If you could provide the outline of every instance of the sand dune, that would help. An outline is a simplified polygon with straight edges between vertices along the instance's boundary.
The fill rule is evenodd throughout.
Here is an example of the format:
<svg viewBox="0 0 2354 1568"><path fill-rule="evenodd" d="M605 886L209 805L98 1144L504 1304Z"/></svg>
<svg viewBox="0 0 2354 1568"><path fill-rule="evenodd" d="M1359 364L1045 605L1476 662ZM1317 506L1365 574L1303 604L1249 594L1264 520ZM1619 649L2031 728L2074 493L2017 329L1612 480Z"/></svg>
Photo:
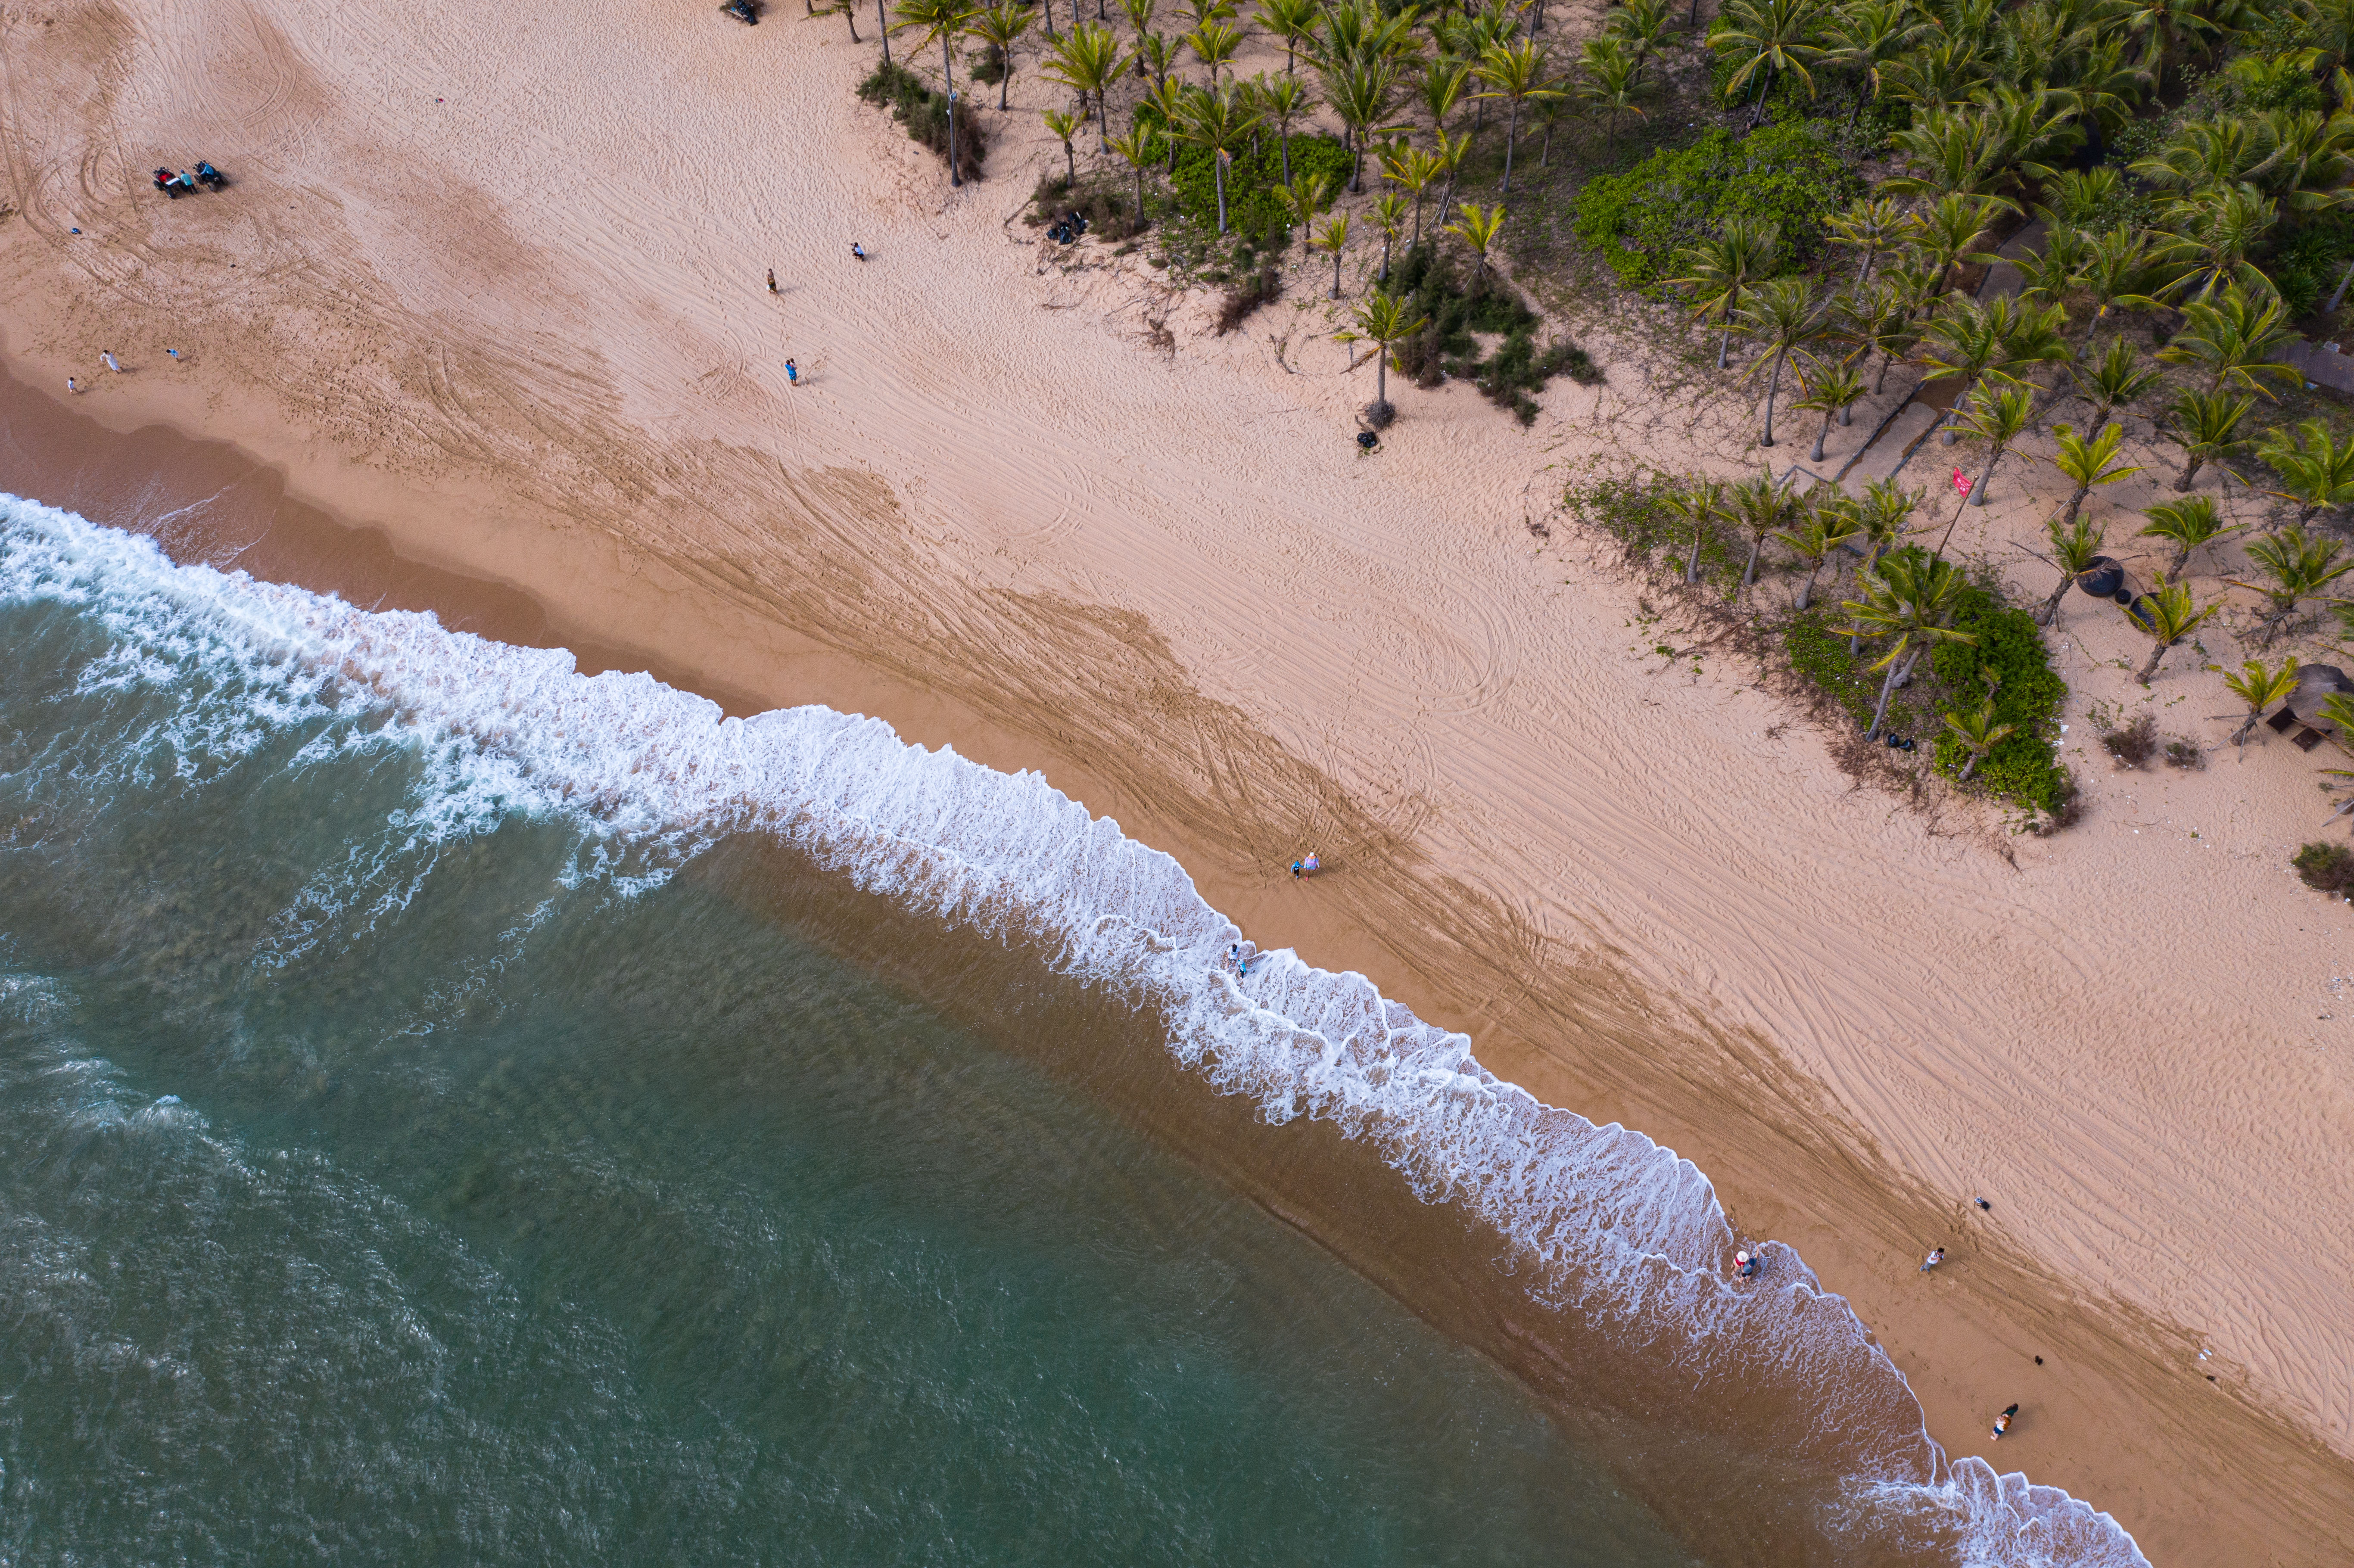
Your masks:
<svg viewBox="0 0 2354 1568"><path fill-rule="evenodd" d="M566 625L767 700L821 698L812 673L844 660L890 680L876 710L923 734L929 691L1002 727L1003 761L1107 783L1100 809L1145 813L1223 906L1320 962L1360 962L1427 1014L1480 1031L1482 1056L1550 1098L1649 1127L1717 1174L1744 1224L1837 1250L1840 1215L1753 1165L1728 1112L1683 1042L1755 1038L1820 1091L1831 1139L1896 1172L1955 1229L2046 1269L2191 1398L2278 1413L2340 1457L2354 1456L2354 1054L2348 1044L2346 915L2295 884L2285 857L2321 827L2313 762L2278 741L2233 758L2221 683L2179 649L2151 694L2165 725L2210 747L2204 772L2115 773L2089 741L2091 705L2137 703L2140 641L2114 612L2078 597L2057 637L2087 820L2050 842L2011 836L1982 808L1857 787L1730 637L1684 657L1692 633L1639 620L1638 586L1558 509L1565 482L1642 457L1729 471L1754 461L1751 391L1661 355L1649 322L1577 323L1607 383L1553 387L1528 431L1466 389L1397 390L1403 419L1376 457L1349 440L1373 373L1337 342L1317 268L1230 338L1136 253L1044 244L1014 215L1056 147L1034 131L1045 85L1019 74L983 180L950 193L938 163L848 91L873 57L832 16L738 28L701 7L590 1L558 16L438 1L323 8L196 0L153 13L58 0L0 22L11 202L0 228L0 316L16 373L57 394L112 347L129 374L98 376L73 408L122 430L155 418L230 440L286 470L297 493L386 529L405 553L522 587ZM1825 1279L1853 1295L1921 1384L1940 1439L1978 1452L1988 1390L1951 1377L1958 1330L1909 1298L1914 1239L1861 1234ZM2145 1542L2192 1542L2220 1504L2155 1483L2138 1502L2083 1484L2121 1473L2091 1414L2068 1442L2014 1441L2001 1457L2114 1510ZM1658 1014L1651 1074L1544 1024L1552 983L1601 964ZM2040 586L2047 568L2006 548L2045 511L2014 461L1957 537ZM1429 888L1474 888L1507 934L1467 969ZM146 167L202 156L232 172L231 191L167 205L144 189ZM2290 1529L2280 1561L2328 1561L2348 1542L2344 1495ZM1337 868L1306 904L1279 866L1313 840ZM2157 498L2152 474L2106 498L2127 510ZM1933 481L1946 450L1931 444L1905 475ZM1832 432L1835 462L1879 420Z"/></svg>

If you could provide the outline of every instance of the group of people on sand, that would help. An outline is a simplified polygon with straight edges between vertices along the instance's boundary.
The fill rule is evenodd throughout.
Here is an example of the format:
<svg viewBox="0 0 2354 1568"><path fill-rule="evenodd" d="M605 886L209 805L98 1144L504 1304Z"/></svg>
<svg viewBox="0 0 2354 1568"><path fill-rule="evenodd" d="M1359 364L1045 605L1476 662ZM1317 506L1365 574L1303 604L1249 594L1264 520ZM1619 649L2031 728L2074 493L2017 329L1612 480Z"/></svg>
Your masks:
<svg viewBox="0 0 2354 1568"><path fill-rule="evenodd" d="M766 270L766 290L772 296L780 297L782 292L775 270L771 268ZM785 366L789 386L799 387L799 370L795 359L788 357ZM851 251L854 260L863 262L869 258L861 242L854 240L851 244Z"/></svg>

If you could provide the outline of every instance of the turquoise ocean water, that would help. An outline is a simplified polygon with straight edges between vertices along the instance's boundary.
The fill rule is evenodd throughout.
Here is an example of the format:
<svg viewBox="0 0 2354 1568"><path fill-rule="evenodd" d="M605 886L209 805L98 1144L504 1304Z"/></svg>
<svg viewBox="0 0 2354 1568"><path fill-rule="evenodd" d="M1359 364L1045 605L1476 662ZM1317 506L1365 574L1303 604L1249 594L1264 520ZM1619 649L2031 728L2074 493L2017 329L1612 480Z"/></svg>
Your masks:
<svg viewBox="0 0 2354 1568"><path fill-rule="evenodd" d="M1046 970L1150 996L1176 1063L1281 1122L1314 1115L1370 1143L1415 1191L1509 1231L1533 1213L1532 1293L1692 1354L1693 1373L1811 1378L1829 1444L1857 1411L1903 1410L1910 1394L1784 1255L1774 1292L1730 1289L1705 1178L1642 1139L1535 1105L1364 985L1273 954L1243 989L1214 963L1233 932L1174 868L1044 787L902 747L881 726L814 709L739 724L642 678L580 680L564 661L163 560L144 541L0 497L0 1563L1556 1563L1646 1567L1693 1562L1675 1498L1638 1497L1516 1382L1079 1091L824 939L828 903L745 897L764 842L956 930L1034 943ZM2139 1563L2121 1531L2065 1495L1956 1465L1903 1432L1853 1461L1824 1528L1957 1562Z"/></svg>

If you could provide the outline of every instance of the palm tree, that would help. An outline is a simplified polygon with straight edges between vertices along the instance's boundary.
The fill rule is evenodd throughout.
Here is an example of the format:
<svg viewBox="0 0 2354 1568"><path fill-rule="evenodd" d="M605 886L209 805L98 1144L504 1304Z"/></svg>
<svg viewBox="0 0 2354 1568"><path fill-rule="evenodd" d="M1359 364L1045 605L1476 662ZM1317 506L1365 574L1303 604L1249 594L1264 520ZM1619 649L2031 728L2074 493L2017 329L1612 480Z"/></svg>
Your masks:
<svg viewBox="0 0 2354 1568"><path fill-rule="evenodd" d="M2300 524L2291 524L2277 535L2258 539L2248 546L2248 556L2270 580L2264 584L2248 584L2266 595L2271 603L2263 646L2269 647L2303 599L2317 594L2354 568L2354 559L2342 558L2343 547L2338 541L2308 537Z"/></svg>
<svg viewBox="0 0 2354 1568"><path fill-rule="evenodd" d="M1157 0L1120 0L1123 13L1130 22L1133 35L1140 48L1151 30L1151 24L1157 6Z"/></svg>
<svg viewBox="0 0 2354 1568"><path fill-rule="evenodd" d="M1508 194L1517 132L1518 117L1523 103L1534 100L1560 97L1559 90L1549 85L1550 56L1529 39L1523 38L1489 48L1472 70L1489 88L1477 95L1481 99L1503 98L1511 104L1506 140L1506 158L1499 195Z"/></svg>
<svg viewBox="0 0 2354 1568"><path fill-rule="evenodd" d="M1971 488L1966 505L1983 508L1994 471L2011 444L2027 429L2032 415L2032 395L2024 386L2001 388L1981 387L1973 395L1969 408L1958 424L1962 430L1990 442L1990 450L1980 478Z"/></svg>
<svg viewBox="0 0 2354 1568"><path fill-rule="evenodd" d="M1937 643L1976 644L1976 635L1952 627L1963 577L1955 565L1929 556L1914 546L1887 556L1861 577L1861 599L1843 601L1842 608L1850 619L1850 636L1890 642L1888 652L1869 669L1887 671L1865 738L1877 739L1893 691L1910 677L1920 658Z"/></svg>
<svg viewBox="0 0 2354 1568"><path fill-rule="evenodd" d="M1076 168L1074 137L1086 126L1087 119L1083 110L1049 110L1042 111L1042 119L1047 129L1060 140L1066 151L1068 188L1076 194Z"/></svg>
<svg viewBox="0 0 2354 1568"><path fill-rule="evenodd" d="M1684 249L1679 260L1689 275L1667 281L1670 286L1688 288L1693 291L1695 317L1716 312L1723 326L1716 367L1725 369L1732 327L1743 306L1744 289L1773 268L1779 246L1779 228L1774 223L1728 217L1719 235Z"/></svg>
<svg viewBox="0 0 2354 1568"><path fill-rule="evenodd" d="M2005 211L2016 211L2016 205L1999 196L1955 192L1940 196L1921 217L1921 228L1916 242L1929 263L1935 291L1941 293L1950 286L1950 270L1967 254L1974 251L1997 217Z"/></svg>
<svg viewBox="0 0 2354 1568"><path fill-rule="evenodd" d="M1158 31L1144 34L1138 39L1132 57L1140 76L1148 76L1156 87L1166 85L1175 69L1177 43ZM1044 6L1044 13L1051 16L1052 6Z"/></svg>
<svg viewBox="0 0 2354 1568"><path fill-rule="evenodd" d="M1856 344L1858 354L1867 357L1874 352L1882 355L1880 368L1874 377L1872 392L1875 397L1882 390L1886 375L1896 358L1907 356L1917 344L1919 334L1904 304L1900 268L1889 270L1877 283L1842 291L1835 304L1843 323L1842 334Z"/></svg>
<svg viewBox="0 0 2354 1568"><path fill-rule="evenodd" d="M1136 228L1140 230L1144 226L1145 200L1144 171L1148 163L1153 161L1156 149L1149 128L1137 122L1124 135L1111 140L1108 150L1131 164L1136 183ZM1070 145L1066 136L1066 152Z"/></svg>
<svg viewBox="0 0 2354 1568"><path fill-rule="evenodd" d="M2016 732L2016 725L1996 723L1997 705L1993 692L1990 688L1977 709L1962 714L1948 714L1944 720L1946 732L1969 756L1956 777L1956 783L1966 783L1987 755L1995 747Z"/></svg>
<svg viewBox="0 0 2354 1568"><path fill-rule="evenodd" d="M1744 60L1726 83L1725 97L1735 101L1755 79L1757 90L1750 122L1753 129L1763 122L1765 102L1774 80L1786 70L1798 77L1811 100L1816 90L1807 63L1820 58L1824 51L1817 43L1820 13L1817 0L1729 0L1710 35L1709 47Z"/></svg>
<svg viewBox="0 0 2354 1568"><path fill-rule="evenodd" d="M1793 608L1801 614L1809 609L1812 591L1821 568L1829 556L1857 537L1861 531L1855 503L1841 495L1811 508L1800 528L1778 530L1774 536L1790 547L1809 567Z"/></svg>
<svg viewBox="0 0 2354 1568"><path fill-rule="evenodd" d="M2069 365L2069 374L2081 396L2094 406L2094 418L2088 422L2089 428L2100 429L2113 410L2132 405L2158 385L2163 375L2154 367L2143 366L2137 350L2122 336L2113 339L2108 349L2090 371L2084 370L2081 360Z"/></svg>
<svg viewBox="0 0 2354 1568"><path fill-rule="evenodd" d="M1426 188L1441 170L1435 155L1401 143L1384 154L1383 170L1384 177L1409 192L1413 198L1413 234L1409 244L1417 246L1421 242L1423 201Z"/></svg>
<svg viewBox="0 0 2354 1568"><path fill-rule="evenodd" d="M1377 287L1366 295L1356 309L1354 328L1334 334L1341 343L1368 340L1377 343L1377 397L1371 411L1376 418L1385 418L1392 411L1386 397L1385 373L1391 344L1412 335L1427 324L1427 318L1408 319L1406 302Z"/></svg>
<svg viewBox="0 0 2354 1568"><path fill-rule="evenodd" d="M2275 356L2294 337L2284 323L2285 305L2275 293L2256 300L2234 283L2208 297L2194 300L2184 305L2185 326L2157 356L2164 362L2199 366L2210 372L2205 390L2212 394L2226 389L2265 392L2262 380L2278 380L2293 387L2302 383L2302 375Z"/></svg>
<svg viewBox="0 0 2354 1568"><path fill-rule="evenodd" d="M1287 52L1286 77L1294 77L1298 46L1302 39L1313 34L1323 8L1321 0L1263 0L1256 17L1267 33L1283 40Z"/></svg>
<svg viewBox="0 0 2354 1568"><path fill-rule="evenodd" d="M1196 90L1172 75L1159 79L1140 95L1136 110L1140 117L1150 115L1167 142L1167 173L1173 178L1186 135L1184 115L1188 96Z"/></svg>
<svg viewBox="0 0 2354 1568"><path fill-rule="evenodd" d="M1854 0L1836 9L1826 33L1825 62L1856 70L1861 79L1850 122L1854 124L1867 98L1878 99L1883 89L1882 66L1905 55L1924 28L1923 17L1907 0Z"/></svg>
<svg viewBox="0 0 2354 1568"><path fill-rule="evenodd" d="M2056 517L2046 521L2047 536L2052 551L2051 560L2062 574L2059 583L2033 617L2038 625L2052 625L2068 589L2079 582L2092 568L2105 543L2105 531L2085 520L2071 518L2065 525Z"/></svg>
<svg viewBox="0 0 2354 1568"><path fill-rule="evenodd" d="M1844 361L1833 364L1816 364L1810 372L1803 369L1799 372L1803 396L1793 400L1792 408L1821 412L1823 418L1809 461L1822 463L1828 434L1835 417L1845 421L1853 405L1864 396L1865 387L1860 376Z"/></svg>
<svg viewBox="0 0 2354 1568"><path fill-rule="evenodd" d="M2306 419L2291 428L2278 427L2267 431L2255 455L2282 476L2285 495L2298 503L2297 524L2306 524L2323 509L2354 503L2354 437L2344 446L2338 446L2327 426L2318 419Z"/></svg>
<svg viewBox="0 0 2354 1568"><path fill-rule="evenodd" d="M1218 83L1220 67L1231 60L1239 48L1244 36L1241 28L1223 21L1210 20L1186 35L1184 41L1199 59L1209 68L1211 86Z"/></svg>
<svg viewBox="0 0 2354 1568"><path fill-rule="evenodd" d="M2168 577L2180 577L2192 553L2200 546L2241 530L2222 524L2212 498L2201 496L2149 507L2145 514L2146 524L2138 536L2167 539L2176 545L2176 552L2168 570Z"/></svg>
<svg viewBox="0 0 2354 1568"><path fill-rule="evenodd" d="M1304 172L1284 185L1277 187L1274 193L1293 226L1303 231L1303 263L1307 256L1307 247L1311 241L1310 234L1314 219L1331 206L1331 175L1325 173Z"/></svg>
<svg viewBox="0 0 2354 1568"><path fill-rule="evenodd" d="M1773 429L1774 405L1783 367L1790 353L1814 339L1820 332L1824 323L1809 280L1801 275L1774 280L1757 286L1743 307L1740 320L1745 332L1763 340L1763 353L1744 376L1752 375L1771 357L1772 366L1760 444L1770 449L1775 443Z"/></svg>
<svg viewBox="0 0 2354 1568"><path fill-rule="evenodd" d="M1606 154L1615 158L1615 136L1618 114L1629 111L1640 116L1646 112L1633 101L1640 62L1626 53L1617 37L1599 37L1587 40L1583 48L1580 63L1585 78L1577 90L1580 96L1607 112Z"/></svg>
<svg viewBox="0 0 2354 1568"><path fill-rule="evenodd" d="M2113 484L2145 470L2115 461L2123 440L2123 426L2113 423L2104 427L2093 440L2086 442L2066 423L2052 427L2060 450L2051 461L2075 485L2062 515L2065 522L2073 524L2085 498L2094 488Z"/></svg>
<svg viewBox="0 0 2354 1568"><path fill-rule="evenodd" d="M1786 486L1773 480L1770 469L1762 471L1757 477L1738 482L1730 487L1725 508L1728 516L1751 535L1751 547L1736 592L1745 589L1753 580L1764 541L1795 520L1802 503Z"/></svg>
<svg viewBox="0 0 2354 1568"><path fill-rule="evenodd" d="M1435 131L1433 156L1447 175L1447 186L1437 204L1439 213L1443 215L1451 207L1461 165L1469 152L1473 137L1469 131L1451 136L1442 130Z"/></svg>
<svg viewBox="0 0 2354 1568"><path fill-rule="evenodd" d="M1371 60L1352 59L1324 76L1326 101L1343 122L1353 154L1351 190L1361 193L1364 143L1386 114L1394 97L1398 67L1386 58Z"/></svg>
<svg viewBox="0 0 2354 1568"><path fill-rule="evenodd" d="M1825 228L1834 242L1861 252L1862 259L1856 284L1859 289L1868 282L1878 256L1908 244L1920 230L1920 219L1891 199L1884 196L1857 200L1848 210L1825 219ZM1882 0L1861 0L1861 8L1877 8Z"/></svg>
<svg viewBox="0 0 2354 1568"><path fill-rule="evenodd" d="M966 0L901 0L895 9L900 20L890 31L914 27L923 30L923 44L938 37L943 49L944 79L949 94L949 158L952 186L960 186L962 182L957 147L956 95L954 87L952 42L964 29L975 12Z"/></svg>
<svg viewBox="0 0 2354 1568"><path fill-rule="evenodd" d="M2183 448L2187 465L2174 487L2179 493L2189 493L2200 466L2227 456L2245 443L2235 435L2238 425L2255 402L2252 395L2233 398L2222 394L2192 392L2179 396L2168 409L2176 441Z"/></svg>
<svg viewBox="0 0 2354 1568"><path fill-rule="evenodd" d="M1033 10L1021 0L1002 0L997 4L978 12L970 30L997 52L1001 71L1001 113L1008 110L1007 91L1014 70L1013 48L1015 43L1026 33L1034 19Z"/></svg>
<svg viewBox="0 0 2354 1568"><path fill-rule="evenodd" d="M1313 94L1293 76L1288 75L1271 81L1262 81L1257 90L1257 100L1265 118L1273 122L1278 132L1282 176L1287 185L1292 178L1288 157L1288 131L1291 124L1312 112L1316 101Z"/></svg>
<svg viewBox="0 0 2354 1568"><path fill-rule="evenodd" d="M1261 122L1257 111L1245 107L1232 83L1211 90L1193 88L1185 91L1179 112L1185 136L1209 149L1213 155L1218 213L1218 232L1222 235L1228 231L1225 174L1234 149Z"/></svg>
<svg viewBox="0 0 2354 1568"><path fill-rule="evenodd" d="M1042 67L1045 75L1069 88L1080 97L1082 111L1090 97L1095 101L1099 132L1105 149L1108 151L1108 89L1117 79L1125 61L1114 32L1108 26L1080 22L1060 39Z"/></svg>
<svg viewBox="0 0 2354 1568"><path fill-rule="evenodd" d="M1394 191L1380 196L1372 205L1368 214L1382 237L1383 255L1378 281L1385 285L1390 276L1392 249L1394 239L1405 225L1407 205L1405 197Z"/></svg>
<svg viewBox="0 0 2354 1568"><path fill-rule="evenodd" d="M2249 258L2262 246L2277 216L2277 205L2243 184L2221 189L2211 189L2170 205L2161 220L2171 227L2153 231L2155 260L2179 268L2176 276L2158 291L2162 295L2188 292L2201 300L2229 281L2253 291L2269 291L2270 281Z"/></svg>
<svg viewBox="0 0 2354 1568"><path fill-rule="evenodd" d="M1313 249L1328 252L1333 260L1333 282L1330 297L1337 301L1341 296L1341 257L1350 233L1350 217L1344 213L1329 217L1312 234L1308 243Z"/></svg>
<svg viewBox="0 0 2354 1568"><path fill-rule="evenodd" d="M1718 480L1712 479L1670 489L1662 503L1691 527L1691 546L1682 580L1688 586L1699 581L1699 555L1712 523L1723 514L1723 483Z"/></svg>
<svg viewBox="0 0 2354 1568"><path fill-rule="evenodd" d="M2150 294L2158 284L2161 269L2150 259L2148 231L2121 226L2090 238L2078 270L2076 287L2096 306L2094 320L2096 324L2114 308L2151 309L2158 303Z"/></svg>
<svg viewBox="0 0 2354 1568"><path fill-rule="evenodd" d="M1443 231L1460 239L1475 257L1475 280L1483 276L1489 260L1489 251L1506 217L1506 208L1500 203L1483 208L1477 204L1467 202L1459 205L1460 220L1457 223L1445 226Z"/></svg>
<svg viewBox="0 0 2354 1568"><path fill-rule="evenodd" d="M2216 611L2221 601L2213 601L2203 607L2195 605L2187 585L2170 582L2161 575L2150 593L2136 599L2131 605L2121 607L2130 621L2152 638L2152 652L2137 675L2141 685L2149 685L2165 653Z"/></svg>
<svg viewBox="0 0 2354 1568"><path fill-rule="evenodd" d="M2225 674L2225 684L2247 706L2247 715L2230 738L2239 748L2244 761L2244 741L2255 729L2266 707L2286 699L2297 684L2300 667L2295 656L2290 656L2275 670L2256 660L2244 661L2241 674Z"/></svg>
<svg viewBox="0 0 2354 1568"><path fill-rule="evenodd" d="M1469 82L1469 67L1467 61L1443 54L1423 67L1418 90L1422 105L1431 116L1434 131L1444 132L1446 119L1462 99Z"/></svg>

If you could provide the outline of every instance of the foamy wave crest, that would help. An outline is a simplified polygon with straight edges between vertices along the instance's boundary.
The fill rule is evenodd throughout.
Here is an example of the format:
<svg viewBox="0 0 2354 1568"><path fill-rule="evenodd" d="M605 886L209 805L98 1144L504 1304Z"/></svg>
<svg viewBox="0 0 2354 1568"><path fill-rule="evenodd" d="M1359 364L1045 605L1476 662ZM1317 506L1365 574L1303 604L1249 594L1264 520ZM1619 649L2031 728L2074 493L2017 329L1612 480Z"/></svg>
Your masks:
<svg viewBox="0 0 2354 1568"><path fill-rule="evenodd" d="M2104 1512L1970 1457L1949 1464L1925 1432L1910 1389L1854 1315L1787 1248L1768 1245L1766 1275L1747 1283L1730 1277L1733 1235L1705 1175L1640 1133L1545 1105L1479 1065L1466 1037L1421 1022L1359 975L1319 970L1286 950L1263 956L1241 980L1223 961L1239 929L1203 900L1183 868L1027 773L1009 775L903 743L885 723L813 706L728 719L711 703L639 675L579 676L567 652L519 649L443 630L430 615L363 611L332 598L169 562L148 542L32 503L0 499L0 601L62 600L100 617L126 644L108 678L228 665L218 689L239 692L243 718L190 721L237 750L252 725L358 694L391 710L399 731L435 759L451 822L476 821L490 807L570 812L593 834L675 863L724 834L775 832L862 888L987 933L1043 942L1062 971L1148 1001L1172 1020L1171 1050L1223 1091L1251 1096L1270 1122L1319 1117L1373 1146L1425 1201L1459 1204L1511 1240L1533 1297L1659 1348L1695 1379L1732 1387L1767 1370L1812 1392L1813 1431L1790 1434L1792 1445L1851 1445L1857 1433L1893 1432L1862 1463L1846 1502L1860 1512L1899 1515L1956 1548L1962 1563L2147 1568L2133 1540Z"/></svg>

